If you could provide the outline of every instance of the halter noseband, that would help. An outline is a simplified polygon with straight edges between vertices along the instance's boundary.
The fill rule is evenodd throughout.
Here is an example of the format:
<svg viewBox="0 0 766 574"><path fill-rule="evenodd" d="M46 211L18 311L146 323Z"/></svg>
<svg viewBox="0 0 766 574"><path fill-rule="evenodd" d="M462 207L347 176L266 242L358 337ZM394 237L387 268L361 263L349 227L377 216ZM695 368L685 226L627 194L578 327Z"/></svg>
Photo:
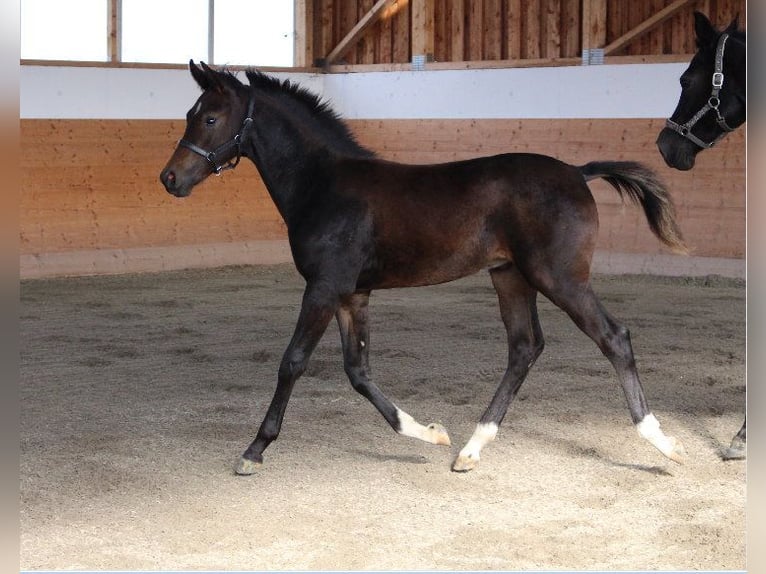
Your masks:
<svg viewBox="0 0 766 574"><path fill-rule="evenodd" d="M729 34L723 33L720 37L717 46L714 64L715 68L712 77L712 85L711 94L706 103L690 120L683 124L678 124L670 119L666 119L666 127L674 131L704 149L712 147L729 132L735 129L729 126L726 122L719 109L720 102L719 93L724 83L723 64L725 47ZM716 122L723 131L720 135L710 142L705 142L690 132L692 128L710 109L716 113Z"/></svg>
<svg viewBox="0 0 766 574"><path fill-rule="evenodd" d="M238 164L242 155L242 151L241 146L244 139L247 135L253 123L253 116L255 101L251 96L248 106L247 114L239 131L235 136L212 151L208 151L185 139L180 139L178 145L186 148L204 157L211 164L214 174L219 175L223 171L235 168ZM217 162L217 157L227 151L232 147L236 148L236 157L234 161L229 160L226 164L220 166Z"/></svg>

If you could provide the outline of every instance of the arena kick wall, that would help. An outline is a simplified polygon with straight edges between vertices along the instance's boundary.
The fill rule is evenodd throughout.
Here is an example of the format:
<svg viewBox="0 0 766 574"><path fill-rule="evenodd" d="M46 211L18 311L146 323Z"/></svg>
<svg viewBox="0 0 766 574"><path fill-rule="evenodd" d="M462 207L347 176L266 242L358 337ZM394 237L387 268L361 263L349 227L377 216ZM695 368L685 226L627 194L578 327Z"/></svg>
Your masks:
<svg viewBox="0 0 766 574"><path fill-rule="evenodd" d="M282 74L323 95L348 120L359 140L385 158L403 162L430 163L515 151L546 153L575 164L600 159L640 160L656 170L669 186L678 207L680 225L693 251L691 258L668 254L650 233L640 209L624 203L603 181L590 184L598 203L601 224L596 271L699 275L712 273L745 277L745 129L733 133L713 150L702 153L694 170L680 173L665 166L653 142L676 103L683 64L628 64L549 68L329 74ZM186 70L22 66L20 75L21 139L20 271L22 277L126 272L290 261L285 228L254 167L246 160L233 172L210 178L189 197L179 201L166 193L157 178L185 127L184 114L200 92Z"/></svg>

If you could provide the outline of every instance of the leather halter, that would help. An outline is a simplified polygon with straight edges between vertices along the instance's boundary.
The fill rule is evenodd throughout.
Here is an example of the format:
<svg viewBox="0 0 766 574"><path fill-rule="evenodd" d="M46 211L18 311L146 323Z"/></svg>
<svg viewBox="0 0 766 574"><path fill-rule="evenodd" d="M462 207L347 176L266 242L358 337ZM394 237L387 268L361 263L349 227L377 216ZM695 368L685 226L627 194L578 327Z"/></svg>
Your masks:
<svg viewBox="0 0 766 574"><path fill-rule="evenodd" d="M723 33L720 37L717 46L714 64L715 68L712 77L712 85L711 94L706 103L690 120L683 124L678 124L670 119L666 119L666 127L674 131L704 149L711 148L727 134L735 129L729 126L726 122L719 109L720 102L719 94L724 82L723 63L725 47L729 34ZM716 115L716 122L723 132L710 142L705 142L691 132L694 125L706 114L713 109Z"/></svg>
<svg viewBox="0 0 766 574"><path fill-rule="evenodd" d="M252 126L255 101L251 96L248 106L247 114L239 131L234 137L216 148L212 151L208 151L185 139L180 139L178 145L186 148L204 157L211 164L214 174L219 175L223 171L235 168L238 164L243 153L241 147L244 140ZM217 157L232 148L236 148L236 156L234 160L229 160L225 165L218 165Z"/></svg>

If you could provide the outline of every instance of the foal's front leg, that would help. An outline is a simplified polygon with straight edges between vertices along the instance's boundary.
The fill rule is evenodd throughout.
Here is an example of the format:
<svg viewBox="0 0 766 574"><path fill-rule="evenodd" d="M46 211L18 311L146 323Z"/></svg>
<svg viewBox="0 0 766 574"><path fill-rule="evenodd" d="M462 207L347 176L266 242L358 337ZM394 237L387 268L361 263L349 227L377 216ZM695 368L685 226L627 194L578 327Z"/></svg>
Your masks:
<svg viewBox="0 0 766 574"><path fill-rule="evenodd" d="M449 446L450 442L449 436L442 425L434 423L425 426L417 422L408 414L400 409L388 399L378 387L368 379L369 330L368 309L369 293L356 293L343 300L336 316L342 339L345 371L354 389L369 400L397 433L423 440L430 443Z"/></svg>
<svg viewBox="0 0 766 574"><path fill-rule="evenodd" d="M338 298L335 292L320 285L309 285L305 291L299 317L293 337L284 354L279 368L277 387L273 398L255 439L250 445L237 464L235 472L240 475L252 475L263 461L262 453L277 437L280 431L285 411L295 382L305 370L311 355L326 329L334 314L338 305Z"/></svg>

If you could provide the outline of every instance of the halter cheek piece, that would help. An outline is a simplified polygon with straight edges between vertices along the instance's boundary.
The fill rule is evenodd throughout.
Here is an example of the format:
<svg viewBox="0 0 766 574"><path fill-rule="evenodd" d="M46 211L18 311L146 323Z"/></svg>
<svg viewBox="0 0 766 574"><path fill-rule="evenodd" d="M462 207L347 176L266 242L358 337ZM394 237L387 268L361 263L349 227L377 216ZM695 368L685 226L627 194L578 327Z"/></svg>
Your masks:
<svg viewBox="0 0 766 574"><path fill-rule="evenodd" d="M720 36L717 46L715 58L715 68L712 77L712 87L711 94L706 104L689 120L683 124L678 124L670 119L666 119L666 126L702 148L711 148L729 132L735 130L727 124L719 109L720 102L719 93L724 83L723 61L726 42L729 36L725 33ZM690 132L692 128L710 109L716 113L716 122L723 131L720 135L710 142L705 142Z"/></svg>
<svg viewBox="0 0 766 574"><path fill-rule="evenodd" d="M253 121L253 115L255 102L253 98L250 98L248 106L247 114L239 131L235 136L212 151L208 151L185 139L180 139L178 145L186 148L202 156L210 163L214 174L219 175L223 171L235 168L238 164L242 155L241 145L251 128ZM229 160L225 165L219 165L216 158L226 152L231 148L236 148L236 156L234 160Z"/></svg>

